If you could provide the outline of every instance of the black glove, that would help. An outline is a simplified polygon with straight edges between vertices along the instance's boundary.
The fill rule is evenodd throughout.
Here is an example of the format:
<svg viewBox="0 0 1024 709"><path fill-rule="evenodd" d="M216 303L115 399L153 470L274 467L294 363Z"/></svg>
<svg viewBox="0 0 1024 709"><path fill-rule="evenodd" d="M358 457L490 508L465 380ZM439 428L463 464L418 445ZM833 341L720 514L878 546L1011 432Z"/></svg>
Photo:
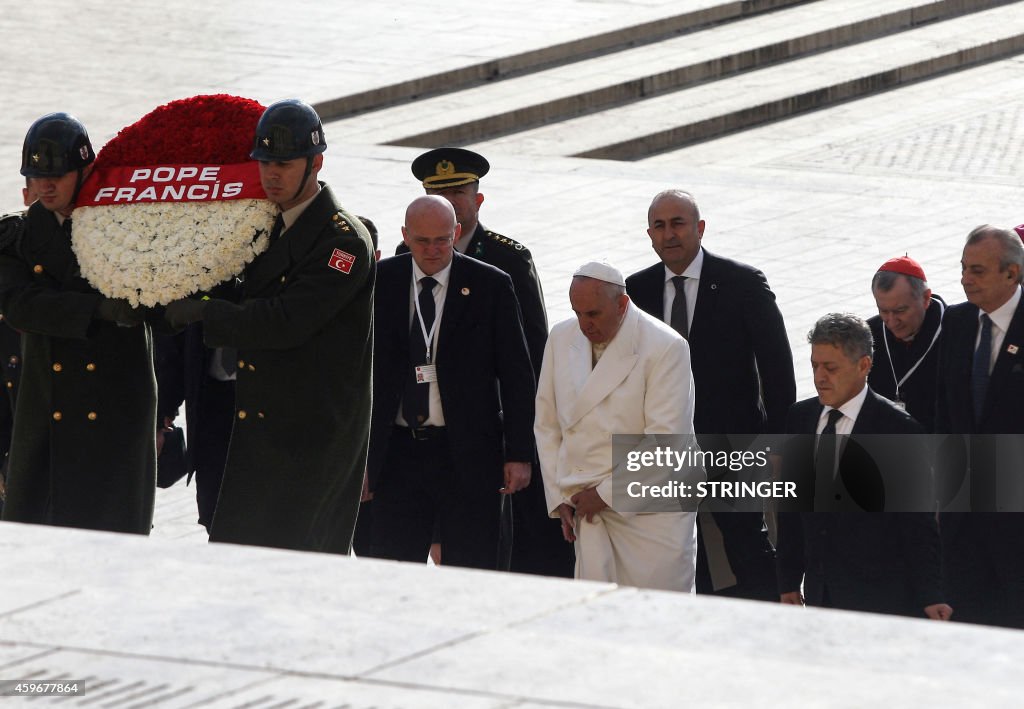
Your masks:
<svg viewBox="0 0 1024 709"><path fill-rule="evenodd" d="M104 297L100 300L95 312L95 318L115 323L121 326L130 327L139 325L145 321L146 311L142 308L134 308L124 299L113 299Z"/></svg>
<svg viewBox="0 0 1024 709"><path fill-rule="evenodd" d="M191 323L202 320L206 302L203 301L186 298L169 303L166 307L164 316L166 321L175 329L181 329Z"/></svg>

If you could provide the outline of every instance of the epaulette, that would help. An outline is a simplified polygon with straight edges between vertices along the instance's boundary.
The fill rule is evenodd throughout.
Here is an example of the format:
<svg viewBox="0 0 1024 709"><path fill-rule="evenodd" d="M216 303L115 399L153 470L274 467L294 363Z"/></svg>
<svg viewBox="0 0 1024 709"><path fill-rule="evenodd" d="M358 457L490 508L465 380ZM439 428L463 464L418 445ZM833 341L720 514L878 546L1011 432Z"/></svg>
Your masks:
<svg viewBox="0 0 1024 709"><path fill-rule="evenodd" d="M342 210L338 210L331 217L333 227L337 232L345 234L350 234L356 230L355 226L350 222L351 218Z"/></svg>
<svg viewBox="0 0 1024 709"><path fill-rule="evenodd" d="M5 249L11 244L19 241L24 230L24 212L13 212L0 216L0 250Z"/></svg>
<svg viewBox="0 0 1024 709"><path fill-rule="evenodd" d="M485 234L489 241L507 249L522 253L527 258L530 256L528 248L515 240L498 233L489 230L485 230Z"/></svg>

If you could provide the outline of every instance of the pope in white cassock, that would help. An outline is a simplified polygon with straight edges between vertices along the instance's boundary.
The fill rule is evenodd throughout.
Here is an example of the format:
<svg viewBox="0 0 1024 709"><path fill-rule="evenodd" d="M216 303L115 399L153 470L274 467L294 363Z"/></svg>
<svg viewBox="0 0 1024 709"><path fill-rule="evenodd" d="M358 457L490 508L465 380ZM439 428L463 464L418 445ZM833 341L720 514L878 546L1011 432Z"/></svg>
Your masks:
<svg viewBox="0 0 1024 709"><path fill-rule="evenodd" d="M570 289L570 302L577 317L555 325L546 344L537 393L535 431L549 514L561 519L564 538L576 544L576 577L647 588L693 592L696 555L695 512L630 513L617 511L612 492L612 434L693 434L694 395L688 343L668 325L645 314L630 302L621 272L606 263L590 262L575 271Z"/></svg>

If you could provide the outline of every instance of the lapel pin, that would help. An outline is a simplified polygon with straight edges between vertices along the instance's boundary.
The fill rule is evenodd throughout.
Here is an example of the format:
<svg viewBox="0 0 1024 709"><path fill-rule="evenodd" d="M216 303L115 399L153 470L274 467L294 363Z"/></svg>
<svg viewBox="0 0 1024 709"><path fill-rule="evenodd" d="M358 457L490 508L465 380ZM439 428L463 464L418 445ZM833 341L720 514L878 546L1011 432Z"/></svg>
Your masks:
<svg viewBox="0 0 1024 709"><path fill-rule="evenodd" d="M1013 344L1009 344L1007 348L1007 352L1012 355L1016 355L1017 354L1019 349L1017 345Z"/></svg>
<svg viewBox="0 0 1024 709"><path fill-rule="evenodd" d="M468 296L470 293L470 289L467 287L463 287L460 292L464 296Z"/></svg>

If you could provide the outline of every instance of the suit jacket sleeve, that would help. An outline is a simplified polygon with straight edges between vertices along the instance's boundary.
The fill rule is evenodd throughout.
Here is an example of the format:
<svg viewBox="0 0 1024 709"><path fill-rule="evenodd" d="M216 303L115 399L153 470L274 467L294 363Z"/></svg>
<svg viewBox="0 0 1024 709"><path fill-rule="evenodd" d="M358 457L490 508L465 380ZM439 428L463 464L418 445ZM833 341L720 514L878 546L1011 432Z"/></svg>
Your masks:
<svg viewBox="0 0 1024 709"><path fill-rule="evenodd" d="M948 310L938 342L936 389L934 432L938 434L951 433L951 426L948 397L951 380L950 371L952 366L950 342L954 341L953 328L953 317L949 317Z"/></svg>
<svg viewBox="0 0 1024 709"><path fill-rule="evenodd" d="M179 408L185 398L185 362L184 354L186 331L173 335L154 335L154 361L158 390L158 426L162 427L164 417L175 418Z"/></svg>
<svg viewBox="0 0 1024 709"><path fill-rule="evenodd" d="M780 594L799 591L805 568L804 540L801 513L793 511L778 511L777 518L776 565L778 589ZM796 502L791 506L795 509L809 509L814 497L813 490L813 475L809 481L802 470L797 470L805 464L804 456L807 440L797 432L801 430L813 430L813 423L804 423L796 409L800 408L795 406L788 411L785 426L785 433L793 435L788 438L783 458L784 473L783 479L797 482L797 489L801 497L801 503Z"/></svg>
<svg viewBox="0 0 1024 709"><path fill-rule="evenodd" d="M536 383L524 336L519 306L510 279L503 274L498 295L498 318L496 351L497 359L497 370L500 386L505 444L505 461L530 462L534 460L534 440L533 429Z"/></svg>
<svg viewBox="0 0 1024 709"><path fill-rule="evenodd" d="M804 573L804 541L802 523L800 513L788 512L778 513L777 520L777 537L776 562L779 595L799 590Z"/></svg>
<svg viewBox="0 0 1024 709"><path fill-rule="evenodd" d="M552 517L557 516L556 510L560 504L568 501L563 498L558 480L558 459L562 441L562 432L556 409L555 388L555 359L551 339L545 346L536 399L536 412L534 429L542 474L548 512Z"/></svg>
<svg viewBox="0 0 1024 709"><path fill-rule="evenodd" d="M523 327L533 369L536 377L541 367L548 330L547 317L540 280L532 260L517 260L509 271L523 317Z"/></svg>
<svg viewBox="0 0 1024 709"><path fill-rule="evenodd" d="M903 513L898 515L901 539L905 557L909 566L909 573L917 607L923 611L926 606L944 602L942 579L942 564L939 531L934 513Z"/></svg>
<svg viewBox="0 0 1024 709"><path fill-rule="evenodd" d="M774 293L770 289L763 272L757 271L745 291L743 312L746 320L745 325L751 335L761 386L767 421L767 433L779 433L783 431L787 412L796 399L796 386L792 354L783 317L778 307Z"/></svg>

